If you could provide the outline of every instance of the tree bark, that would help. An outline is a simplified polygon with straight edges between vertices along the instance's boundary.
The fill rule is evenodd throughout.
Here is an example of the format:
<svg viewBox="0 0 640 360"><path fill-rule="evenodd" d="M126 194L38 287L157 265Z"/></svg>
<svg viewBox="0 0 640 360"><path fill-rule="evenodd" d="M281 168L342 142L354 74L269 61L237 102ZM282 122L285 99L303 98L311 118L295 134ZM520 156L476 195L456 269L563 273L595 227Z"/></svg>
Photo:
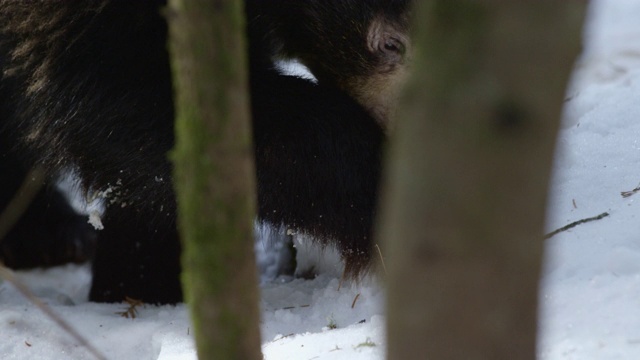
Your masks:
<svg viewBox="0 0 640 360"><path fill-rule="evenodd" d="M175 180L179 209L179 228L184 248L182 257L185 298L190 306L199 359L228 359L249 360L262 358L260 348L257 273L253 251L253 221L256 206L255 181L251 140L244 22L242 0L171 0L167 15L170 27L170 45L176 97L176 145L173 155L175 166Z"/></svg>
<svg viewBox="0 0 640 360"><path fill-rule="evenodd" d="M504 1L437 0L416 2L414 73L407 86L387 169L381 219L381 238L388 261L388 359L536 359L537 294L542 256L546 199L556 136L567 82L579 47L585 1Z"/></svg>

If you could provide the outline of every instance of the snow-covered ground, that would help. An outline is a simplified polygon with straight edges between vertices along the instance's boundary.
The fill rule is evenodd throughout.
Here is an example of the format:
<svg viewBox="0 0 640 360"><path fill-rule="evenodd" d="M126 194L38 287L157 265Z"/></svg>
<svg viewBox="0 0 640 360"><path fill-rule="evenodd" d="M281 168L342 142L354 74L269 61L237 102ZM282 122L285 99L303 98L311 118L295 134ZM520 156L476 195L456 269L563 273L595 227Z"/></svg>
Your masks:
<svg viewBox="0 0 640 360"><path fill-rule="evenodd" d="M640 193L623 199L620 192L635 189L640 184L640 0L601 0L592 2L590 18L586 33L586 49L576 69L574 83L568 93L564 123L559 138L559 147L549 208L548 229L554 229L576 220L608 212L610 216L601 220L582 225L548 240L546 266L540 297L541 301L539 359L640 359Z"/></svg>
<svg viewBox="0 0 640 360"><path fill-rule="evenodd" d="M559 139L559 151L550 202L549 231L577 220L609 211L610 217L576 227L547 240L547 256L541 295L539 358L547 359L640 359L640 213L640 193L624 199L619 193L635 188L640 182L640 0L593 0L586 32L586 50L577 67L575 81L568 94L566 117ZM262 321L263 351L267 360L292 359L382 359L385 352L383 298L381 286L372 281L356 286L344 286L338 291L339 279L330 271L316 279L270 282L262 286ZM109 359L196 359L187 311L184 306L141 306L135 319L124 318L115 313L128 309L122 304L94 304L86 301L90 276L87 266L68 266L49 270L18 273L19 277L62 317L69 322ZM87 352L5 282L0 285L0 359L91 359Z"/></svg>

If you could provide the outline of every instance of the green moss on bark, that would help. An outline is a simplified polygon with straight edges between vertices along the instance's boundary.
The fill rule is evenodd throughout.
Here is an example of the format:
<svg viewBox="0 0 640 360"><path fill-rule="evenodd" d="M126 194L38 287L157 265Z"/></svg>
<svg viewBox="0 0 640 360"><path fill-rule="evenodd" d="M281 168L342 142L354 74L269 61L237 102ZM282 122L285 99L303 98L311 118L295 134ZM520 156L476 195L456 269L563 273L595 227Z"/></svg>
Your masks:
<svg viewBox="0 0 640 360"><path fill-rule="evenodd" d="M253 220L255 212L255 185L252 155L245 52L245 43L242 0L215 1L173 0L166 14L170 24L171 49L176 105L176 145L172 155L175 166L174 176L179 212L179 228L183 243L183 285L194 323L198 354L201 359L260 359L258 296L255 262L253 258Z"/></svg>

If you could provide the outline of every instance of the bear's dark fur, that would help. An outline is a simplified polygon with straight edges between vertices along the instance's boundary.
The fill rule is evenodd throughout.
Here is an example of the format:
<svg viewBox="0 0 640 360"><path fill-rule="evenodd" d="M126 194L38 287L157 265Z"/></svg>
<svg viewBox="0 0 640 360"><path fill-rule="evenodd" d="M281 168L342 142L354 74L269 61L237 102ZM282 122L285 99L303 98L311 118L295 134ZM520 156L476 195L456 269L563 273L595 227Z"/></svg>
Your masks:
<svg viewBox="0 0 640 360"><path fill-rule="evenodd" d="M21 177L32 164L42 164L51 179L70 169L76 174L88 199L102 198L107 208L101 220L105 228L97 232L90 300L105 302L121 301L127 296L153 303L174 303L183 300L179 279L180 244L175 225L176 206L171 181L171 165L166 157L173 144L173 110L171 80L166 44L167 26L160 13L161 1L107 1L24 2L0 0L0 140L10 144L1 148L0 168ZM384 129L365 108L346 94L351 88L320 76L318 85L296 77L282 75L270 66L272 44L254 34L265 26L250 9L251 59L251 91L260 220L310 235L323 244L336 244L346 262L346 273L356 275L369 265L372 227L377 197L382 147L385 140ZM34 207L52 206L65 207L55 198L61 194L51 189ZM77 214L60 211L50 221L75 221ZM5 176L0 176L0 192L8 194L14 191ZM72 233L92 237L75 228Z"/></svg>

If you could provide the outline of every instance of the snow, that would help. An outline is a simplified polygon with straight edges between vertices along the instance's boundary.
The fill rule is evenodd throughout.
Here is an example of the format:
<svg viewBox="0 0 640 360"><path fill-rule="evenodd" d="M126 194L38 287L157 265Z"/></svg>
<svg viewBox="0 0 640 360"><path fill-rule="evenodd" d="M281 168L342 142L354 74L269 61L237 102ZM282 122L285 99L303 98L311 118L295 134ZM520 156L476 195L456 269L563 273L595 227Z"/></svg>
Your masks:
<svg viewBox="0 0 640 360"><path fill-rule="evenodd" d="M640 221L640 193L623 199L620 192L634 189L640 182L640 18L640 0L601 0L592 2L586 34L586 49L576 68L573 84L569 89L550 198L547 230L551 231L577 220L608 212L609 217L575 227L546 240L547 253L540 297L539 359L640 359ZM371 278L359 285L339 284L339 272L327 265L322 275L313 280L282 278L264 282L262 286L262 347L266 360L287 359L382 359L385 353L383 287ZM87 301L90 274L88 266L68 266L20 273L16 275L109 359L195 359L193 337L185 306L142 306L134 320L115 314L127 310L127 304L95 304ZM25 299L11 284L0 283L0 359L92 359L91 355ZM262 262L274 261L267 255L261 254Z"/></svg>
<svg viewBox="0 0 640 360"><path fill-rule="evenodd" d="M640 359L640 205L640 193L623 199L621 192L634 189L640 182L640 21L640 0L603 0L592 2L590 21L586 30L586 48L574 74L575 79L568 93L564 122L559 138L559 147L549 207L548 230L555 229L573 221L607 212L611 216L575 228L547 240L547 255L540 297L541 301L539 359Z"/></svg>
<svg viewBox="0 0 640 360"><path fill-rule="evenodd" d="M97 211L93 211L88 214L89 218L88 223L93 226L94 230L102 230L104 229L104 225L102 223L101 217L101 213Z"/></svg>

